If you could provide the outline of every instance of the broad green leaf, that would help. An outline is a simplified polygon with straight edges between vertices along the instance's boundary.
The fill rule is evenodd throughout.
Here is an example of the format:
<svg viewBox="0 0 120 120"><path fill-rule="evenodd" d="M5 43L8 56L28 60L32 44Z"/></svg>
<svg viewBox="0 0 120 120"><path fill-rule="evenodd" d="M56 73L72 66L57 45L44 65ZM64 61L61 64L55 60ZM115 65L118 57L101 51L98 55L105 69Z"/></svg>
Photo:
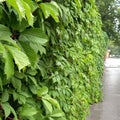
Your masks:
<svg viewBox="0 0 120 120"><path fill-rule="evenodd" d="M17 66L18 66L19 71L20 70L29 65L30 65L30 63L28 57L27 58L26 54L23 53L23 52L16 48L11 46L6 45L6 47L13 57Z"/></svg>
<svg viewBox="0 0 120 120"><path fill-rule="evenodd" d="M49 117L49 120L55 120L51 117Z"/></svg>
<svg viewBox="0 0 120 120"><path fill-rule="evenodd" d="M14 33L14 31L19 31L19 33L23 32L27 27L29 27L28 21L25 19L20 20L22 21L18 21L16 17L15 18L15 14L12 18L12 22L11 20L10 25L13 31L13 35ZM14 39L14 41L15 41L15 40ZM18 42L18 41L17 40L17 42Z"/></svg>
<svg viewBox="0 0 120 120"><path fill-rule="evenodd" d="M1 37L0 35L0 41L3 42L5 41L6 42L9 44L10 44L18 48L18 46L15 41L8 36L6 34L8 33L4 33L4 35L3 33Z"/></svg>
<svg viewBox="0 0 120 120"><path fill-rule="evenodd" d="M36 59L37 61L37 57L34 52L35 50L36 54L39 50L41 54L44 53L45 53L45 49L44 49L43 45L45 45L48 40L48 39L45 33L39 28L33 28L29 29L25 31L22 33L21 34L19 40L20 38L20 42L26 42L25 44L28 44L29 41L29 43L32 48L29 48L33 51L31 51L31 55L33 53L35 56L35 58L32 58L31 61L35 62L36 61L37 63ZM25 43L21 44L23 45ZM29 53L29 55L28 58L30 55Z"/></svg>
<svg viewBox="0 0 120 120"><path fill-rule="evenodd" d="M58 2L52 1L51 0L51 4L52 4L58 9L61 16L62 16L62 10L58 4L56 3Z"/></svg>
<svg viewBox="0 0 120 120"><path fill-rule="evenodd" d="M64 116L64 113L60 110L54 110L51 115L51 117L60 117Z"/></svg>
<svg viewBox="0 0 120 120"><path fill-rule="evenodd" d="M29 4L30 3L31 3L32 2L28 1L26 2L27 1L22 0L14 0L10 1L12 0L7 0L7 3L13 7L17 12L19 16L19 20L21 21L23 17L24 19L26 17L29 24L29 25L33 26L33 21L34 23L32 12L30 7ZM28 2L29 2L29 3L26 3Z"/></svg>
<svg viewBox="0 0 120 120"><path fill-rule="evenodd" d="M21 80L14 77L13 77L11 81L12 84L15 89L20 90L21 90L22 85Z"/></svg>
<svg viewBox="0 0 120 120"><path fill-rule="evenodd" d="M13 76L14 72L14 66L13 59L10 53L6 50L5 49L3 53L4 63L5 61L5 66L4 71L7 76L7 80L8 79Z"/></svg>
<svg viewBox="0 0 120 120"><path fill-rule="evenodd" d="M44 3L40 3L40 8L41 8L43 13L46 19L47 18L50 16L52 16L53 19L57 22L59 22L59 17L58 19L59 15L59 11L57 7L53 4L51 3L46 3L48 2Z"/></svg>
<svg viewBox="0 0 120 120"><path fill-rule="evenodd" d="M35 120L40 120L38 119L44 120L44 117L41 111L39 110L36 115L34 115Z"/></svg>
<svg viewBox="0 0 120 120"><path fill-rule="evenodd" d="M15 77L19 79L23 79L25 77L24 73L17 71L15 71Z"/></svg>
<svg viewBox="0 0 120 120"><path fill-rule="evenodd" d="M27 104L26 104L22 107L20 107L19 112L20 115L26 117L32 116L36 114L37 114L37 112L36 108L33 108L35 107Z"/></svg>
<svg viewBox="0 0 120 120"><path fill-rule="evenodd" d="M11 106L10 104L6 102L7 103L2 103L2 106L5 113L5 117L7 118L10 114L11 113L13 113L14 117L14 120L18 120L17 117L17 115L15 111Z"/></svg>
<svg viewBox="0 0 120 120"><path fill-rule="evenodd" d="M31 76L35 76L37 74L37 70L36 69L32 69L31 68L27 69L26 73L30 75Z"/></svg>
<svg viewBox="0 0 120 120"><path fill-rule="evenodd" d="M17 115L17 114L13 108L14 107L12 107L9 105L10 108L12 113L13 113L14 116L14 120L18 120Z"/></svg>
<svg viewBox="0 0 120 120"><path fill-rule="evenodd" d="M24 1L22 0L7 0L7 3L10 5L18 12L20 22L22 19L23 18L25 18L25 12L24 5Z"/></svg>
<svg viewBox="0 0 120 120"><path fill-rule="evenodd" d="M53 110L51 103L44 99L42 99L44 105L46 109L46 113L48 110L51 114Z"/></svg>
<svg viewBox="0 0 120 120"><path fill-rule="evenodd" d="M33 77L29 76L30 79L36 87L38 87L37 80L36 81L35 77Z"/></svg>
<svg viewBox="0 0 120 120"><path fill-rule="evenodd" d="M37 64L38 60L38 58L37 54L29 44L28 42L20 41L20 43L26 54L27 55L32 66L33 67L35 68ZM34 57L33 58L33 56L34 56Z"/></svg>
<svg viewBox="0 0 120 120"><path fill-rule="evenodd" d="M48 93L48 89L45 85L44 87L40 88L37 92L38 97L42 97L42 96L47 94Z"/></svg>
<svg viewBox="0 0 120 120"><path fill-rule="evenodd" d="M33 84L32 83L29 87L30 91L34 94L36 95L37 91L37 87Z"/></svg>
<svg viewBox="0 0 120 120"><path fill-rule="evenodd" d="M15 41L11 39L13 38L9 37L11 36L11 32L10 32L9 28L1 24L0 25L0 39L1 43L3 41L5 41L15 46L16 47L18 47Z"/></svg>
<svg viewBox="0 0 120 120"><path fill-rule="evenodd" d="M30 43L30 45L34 50L37 54L38 50L42 55L43 53L46 54L46 49L40 44L38 44Z"/></svg>
<svg viewBox="0 0 120 120"><path fill-rule="evenodd" d="M45 44L48 40L48 39L45 33L39 28L30 28L32 29L28 29L21 33L20 38L19 37L20 41L24 41L29 42L35 44L45 45Z"/></svg>
<svg viewBox="0 0 120 120"><path fill-rule="evenodd" d="M15 102L19 97L19 94L17 92L13 91L13 96Z"/></svg>
<svg viewBox="0 0 120 120"><path fill-rule="evenodd" d="M60 109L60 105L59 105L58 101L52 98L48 95L44 96L41 98L44 99L48 101L53 105L57 107L59 109Z"/></svg>
<svg viewBox="0 0 120 120"><path fill-rule="evenodd" d="M5 89L2 94L1 102L2 101L3 102L7 102L9 99L9 94L7 90Z"/></svg>
<svg viewBox="0 0 120 120"><path fill-rule="evenodd" d="M46 54L46 49L42 46L38 45L38 50L39 50L42 55L43 53Z"/></svg>
<svg viewBox="0 0 120 120"><path fill-rule="evenodd" d="M2 53L4 60L5 66L4 71L7 76L7 79L13 76L14 72L14 66L13 59L9 52L4 48L3 44L0 43L0 53Z"/></svg>
<svg viewBox="0 0 120 120"><path fill-rule="evenodd" d="M2 31L3 33L6 32L6 35L10 36L10 32L9 28L4 25L0 24L0 29L1 33L0 31L0 36L2 36Z"/></svg>
<svg viewBox="0 0 120 120"><path fill-rule="evenodd" d="M24 2L26 2L30 7L32 12L34 12L35 8L36 10L37 8L38 7L36 3L31 0L24 0Z"/></svg>
<svg viewBox="0 0 120 120"><path fill-rule="evenodd" d="M33 26L33 21L34 23L32 12L31 14L31 9L29 5L25 2L24 1L24 5L26 17L28 21L29 25Z"/></svg>
<svg viewBox="0 0 120 120"><path fill-rule="evenodd" d="M21 92L18 93L26 97L27 98L31 96L25 91L26 92L21 91Z"/></svg>
<svg viewBox="0 0 120 120"><path fill-rule="evenodd" d="M46 73L46 68L45 70L44 62L43 61L39 61L40 66L39 64L38 68L40 71L42 76L44 77Z"/></svg>
<svg viewBox="0 0 120 120"><path fill-rule="evenodd" d="M1 37L0 35L0 41L3 42L5 41L6 42L9 44L10 44L16 47L17 49L18 47L18 46L15 41L8 36L7 35L6 33L3 33Z"/></svg>
<svg viewBox="0 0 120 120"><path fill-rule="evenodd" d="M25 104L27 100L25 96L19 94L19 101L18 99L19 104Z"/></svg>
<svg viewBox="0 0 120 120"><path fill-rule="evenodd" d="M5 114L5 118L6 118L10 115L11 111L11 110L9 106L11 106L7 103L3 103L5 104L2 104L2 108L3 108Z"/></svg>

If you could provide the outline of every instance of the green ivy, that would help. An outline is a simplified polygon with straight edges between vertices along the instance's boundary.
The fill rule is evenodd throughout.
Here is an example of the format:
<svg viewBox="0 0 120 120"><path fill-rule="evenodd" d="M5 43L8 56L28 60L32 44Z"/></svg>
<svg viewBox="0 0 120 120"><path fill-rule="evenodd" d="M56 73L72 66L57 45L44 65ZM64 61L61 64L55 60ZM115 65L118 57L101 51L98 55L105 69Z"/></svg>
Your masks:
<svg viewBox="0 0 120 120"><path fill-rule="evenodd" d="M95 1L91 0L84 2L80 0L72 0L74 1L66 0L57 0L53 1L49 0L0 0L0 97L0 119L29 120L85 120L86 116L89 112L89 105L99 101L102 99L102 94L101 90L102 86L101 81L103 70L103 57L105 52L106 44L105 34L101 28L101 19L99 14L95 5Z"/></svg>

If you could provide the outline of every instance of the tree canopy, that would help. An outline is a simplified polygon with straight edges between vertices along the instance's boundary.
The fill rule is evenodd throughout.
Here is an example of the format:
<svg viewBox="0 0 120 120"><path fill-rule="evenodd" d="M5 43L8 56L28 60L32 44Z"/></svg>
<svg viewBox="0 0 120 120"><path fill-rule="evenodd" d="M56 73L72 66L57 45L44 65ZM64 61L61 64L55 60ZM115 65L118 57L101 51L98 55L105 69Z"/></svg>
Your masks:
<svg viewBox="0 0 120 120"><path fill-rule="evenodd" d="M100 1L102 0L97 0L96 3L98 7L99 11L101 15L103 25L102 27L105 32L106 32L109 37L109 39L114 41L114 42L118 44L119 43L120 45L120 39L119 41L120 37L120 1L118 0L108 0Z"/></svg>

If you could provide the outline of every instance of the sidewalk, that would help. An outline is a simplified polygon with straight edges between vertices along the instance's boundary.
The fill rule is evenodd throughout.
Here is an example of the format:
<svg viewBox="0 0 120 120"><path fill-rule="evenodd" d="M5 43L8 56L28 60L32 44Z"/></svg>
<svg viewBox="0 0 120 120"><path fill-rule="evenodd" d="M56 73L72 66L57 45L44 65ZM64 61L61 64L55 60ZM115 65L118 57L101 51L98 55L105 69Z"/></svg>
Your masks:
<svg viewBox="0 0 120 120"><path fill-rule="evenodd" d="M120 59L115 59L111 58L113 59L108 59L104 73L103 82L103 88L104 98L103 102L96 104L91 106L91 112L87 119L85 120L120 120L120 66L119 68L120 63Z"/></svg>

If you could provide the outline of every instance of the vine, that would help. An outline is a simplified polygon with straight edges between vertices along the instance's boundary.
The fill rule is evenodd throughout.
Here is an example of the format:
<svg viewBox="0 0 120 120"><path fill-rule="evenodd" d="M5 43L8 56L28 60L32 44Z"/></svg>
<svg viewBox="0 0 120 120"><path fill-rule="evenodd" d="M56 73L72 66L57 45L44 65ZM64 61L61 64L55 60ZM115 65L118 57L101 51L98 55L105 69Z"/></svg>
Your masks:
<svg viewBox="0 0 120 120"><path fill-rule="evenodd" d="M86 116L89 112L89 105L99 101L102 99L101 85L101 81L103 70L103 58L106 46L106 38L104 33L101 28L101 19L99 14L95 5L95 1L91 0L84 2L80 0L72 0L74 1L66 0L55 0L57 1L47 0L0 0L0 97L0 120L4 119L9 120L13 119L16 120L39 120L37 119L46 120L85 120Z"/></svg>

